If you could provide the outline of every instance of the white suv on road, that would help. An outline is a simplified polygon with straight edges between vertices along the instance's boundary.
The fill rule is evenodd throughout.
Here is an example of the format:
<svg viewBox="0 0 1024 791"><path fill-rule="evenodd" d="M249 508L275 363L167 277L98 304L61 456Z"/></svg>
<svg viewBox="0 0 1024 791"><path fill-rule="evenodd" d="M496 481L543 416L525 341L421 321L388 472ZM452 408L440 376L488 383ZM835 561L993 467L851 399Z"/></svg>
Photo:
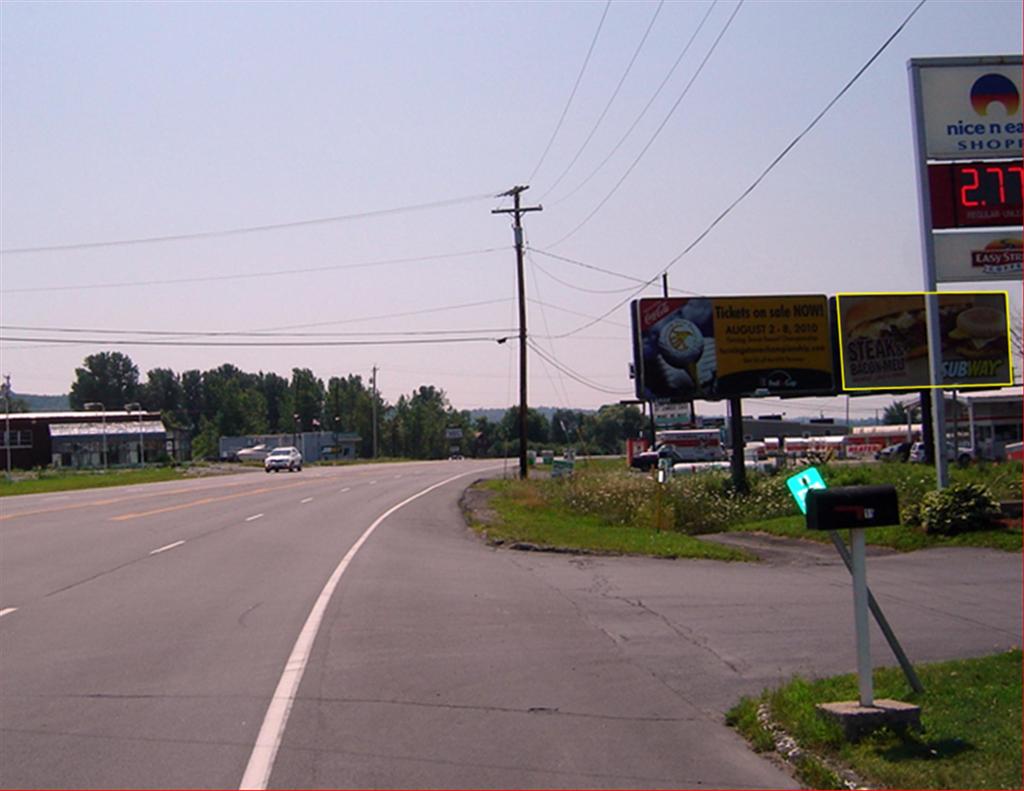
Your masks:
<svg viewBox="0 0 1024 791"><path fill-rule="evenodd" d="M266 473L283 469L290 471L301 471L302 467L302 456L297 448L288 446L274 448L267 456L264 464Z"/></svg>

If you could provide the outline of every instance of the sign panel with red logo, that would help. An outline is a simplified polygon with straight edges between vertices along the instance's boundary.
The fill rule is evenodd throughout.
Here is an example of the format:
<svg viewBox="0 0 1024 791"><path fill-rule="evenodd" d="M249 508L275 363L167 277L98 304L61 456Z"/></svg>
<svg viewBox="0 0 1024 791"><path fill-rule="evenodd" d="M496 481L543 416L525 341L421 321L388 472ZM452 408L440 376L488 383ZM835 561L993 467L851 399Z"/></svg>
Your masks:
<svg viewBox="0 0 1024 791"><path fill-rule="evenodd" d="M920 60L921 101L924 112L925 156L929 159L959 159L1012 158L1021 156L1024 131L1021 113L1022 76L1020 56L994 56L972 59L960 59L963 66L951 59L936 59L933 64L924 59Z"/></svg>
<svg viewBox="0 0 1024 791"><path fill-rule="evenodd" d="M833 362L827 301L823 295L790 296L658 298L636 300L632 304L637 397L646 401L707 399L712 400L754 394L789 395L834 393Z"/></svg>
<svg viewBox="0 0 1024 791"><path fill-rule="evenodd" d="M933 384L930 369L924 292L898 294L839 294L837 298L843 389L849 391L985 387L1009 385L1013 382L1006 292L944 292L939 295L939 320L942 342L942 380Z"/></svg>
<svg viewBox="0 0 1024 791"><path fill-rule="evenodd" d="M992 230L984 231L934 234L934 254L937 282L1009 280L1021 278L1024 248L1020 232Z"/></svg>

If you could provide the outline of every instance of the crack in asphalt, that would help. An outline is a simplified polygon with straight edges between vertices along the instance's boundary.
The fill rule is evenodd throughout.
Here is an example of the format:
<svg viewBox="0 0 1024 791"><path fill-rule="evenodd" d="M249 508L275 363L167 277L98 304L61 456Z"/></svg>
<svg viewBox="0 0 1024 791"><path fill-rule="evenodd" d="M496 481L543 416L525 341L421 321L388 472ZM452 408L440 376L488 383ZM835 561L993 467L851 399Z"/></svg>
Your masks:
<svg viewBox="0 0 1024 791"><path fill-rule="evenodd" d="M321 696L311 697L301 695L296 697L296 702L328 703L333 704L380 705L461 711L473 711L489 713L520 714L535 716L552 716L625 722L650 723L672 723L697 721L698 717L639 716L619 715L572 711L564 711L556 707L535 706L525 707L511 707L492 705L479 705L395 699Z"/></svg>

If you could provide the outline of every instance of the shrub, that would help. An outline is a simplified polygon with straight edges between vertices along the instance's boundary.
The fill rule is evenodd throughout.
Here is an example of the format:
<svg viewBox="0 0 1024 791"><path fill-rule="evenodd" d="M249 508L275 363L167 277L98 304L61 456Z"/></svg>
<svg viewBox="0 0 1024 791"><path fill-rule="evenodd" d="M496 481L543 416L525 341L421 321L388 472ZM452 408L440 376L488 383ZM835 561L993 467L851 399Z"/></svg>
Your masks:
<svg viewBox="0 0 1024 791"><path fill-rule="evenodd" d="M994 526L999 513L998 504L989 489L984 485L973 483L952 485L940 491L929 492L922 497L918 510L920 521L927 533L951 536L966 532L988 529Z"/></svg>

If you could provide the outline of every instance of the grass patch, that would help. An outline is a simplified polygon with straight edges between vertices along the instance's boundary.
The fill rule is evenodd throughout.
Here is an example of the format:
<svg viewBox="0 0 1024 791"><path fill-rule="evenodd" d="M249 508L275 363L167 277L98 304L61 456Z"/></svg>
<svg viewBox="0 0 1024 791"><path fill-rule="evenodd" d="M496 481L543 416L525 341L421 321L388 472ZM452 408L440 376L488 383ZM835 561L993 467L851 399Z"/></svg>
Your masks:
<svg viewBox="0 0 1024 791"><path fill-rule="evenodd" d="M151 467L138 469L92 470L86 471L43 471L27 477L20 477L13 480L3 479L0 483L0 497L27 494L44 493L158 482L184 479L187 468L179 467Z"/></svg>
<svg viewBox="0 0 1024 791"><path fill-rule="evenodd" d="M873 528L864 532L869 545L882 546L905 552L938 547L973 547L988 548L1006 551L1022 551L1022 536L1021 519L1003 527L976 531L953 536L945 536L925 533L922 529L906 526ZM784 537L805 539L831 544L831 539L827 531L813 531L806 528L805 518L801 515L780 517L761 521L744 522L730 527L729 531L752 532L761 532ZM847 530L839 532L845 541Z"/></svg>
<svg viewBox="0 0 1024 791"><path fill-rule="evenodd" d="M498 517L487 525L475 524L476 529L486 529L489 539L507 542L524 542L544 547L673 558L696 558L720 560L752 560L747 553L697 540L691 536L668 530L660 531L648 528L611 524L592 514L581 514L548 501L539 481L485 481L477 486L495 492L489 504Z"/></svg>
<svg viewBox="0 0 1024 791"><path fill-rule="evenodd" d="M813 753L807 770L831 772L819 761L820 770L813 767L814 754L849 767L874 787L923 789L992 788L1021 788L1022 768L1021 731L1022 670L1020 649L989 657L924 665L916 668L926 692L918 696L909 689L899 668L878 669L874 672L875 696L911 701L922 707L923 733L897 733L884 729L856 743L846 743L838 726L817 714L816 703L857 699L857 680L853 674L813 681L798 678L777 690L764 692L758 699L744 699L727 714L727 722L746 736L755 749L766 750L764 729L756 718L757 705L767 704L773 719L795 738L802 748ZM826 775L810 776L804 781L814 788L838 787Z"/></svg>

